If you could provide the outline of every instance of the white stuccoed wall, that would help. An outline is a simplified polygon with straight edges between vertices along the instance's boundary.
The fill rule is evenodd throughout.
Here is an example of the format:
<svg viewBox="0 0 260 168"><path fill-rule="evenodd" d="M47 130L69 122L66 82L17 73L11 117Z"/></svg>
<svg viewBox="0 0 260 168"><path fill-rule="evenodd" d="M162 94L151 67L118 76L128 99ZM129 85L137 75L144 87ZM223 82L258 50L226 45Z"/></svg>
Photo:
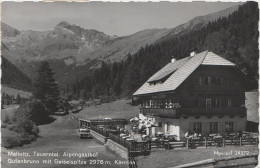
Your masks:
<svg viewBox="0 0 260 168"><path fill-rule="evenodd" d="M201 116L201 117L197 119L194 117L189 117L186 119L182 118L178 119L165 118L155 117L155 123L163 122L162 123L162 127L154 127L152 132L155 134L155 133L160 132L166 133L167 125L168 122L171 126L170 127L170 132L171 132L179 137L177 138L183 138L185 134L190 128L190 123L199 122L203 123L202 124L202 133L210 132L209 131L209 129L205 127L206 123L213 122L223 123L224 122L233 122L233 126L234 132L241 131L239 130L245 131L246 127L247 118L246 117L242 118L240 116L236 116L232 118L228 117L230 116L225 116L222 118L217 117L219 116L213 116L210 118L205 117L207 116ZM223 133L224 131L219 128L219 133Z"/></svg>

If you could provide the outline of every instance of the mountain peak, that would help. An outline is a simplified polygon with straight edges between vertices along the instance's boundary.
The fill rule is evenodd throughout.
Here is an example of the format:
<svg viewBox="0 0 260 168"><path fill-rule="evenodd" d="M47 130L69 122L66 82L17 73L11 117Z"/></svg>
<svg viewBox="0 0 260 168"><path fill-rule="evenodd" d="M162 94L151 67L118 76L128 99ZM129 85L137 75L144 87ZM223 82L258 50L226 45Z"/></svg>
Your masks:
<svg viewBox="0 0 260 168"><path fill-rule="evenodd" d="M71 24L65 21L62 21L58 24L56 25L58 26L64 27L71 26Z"/></svg>

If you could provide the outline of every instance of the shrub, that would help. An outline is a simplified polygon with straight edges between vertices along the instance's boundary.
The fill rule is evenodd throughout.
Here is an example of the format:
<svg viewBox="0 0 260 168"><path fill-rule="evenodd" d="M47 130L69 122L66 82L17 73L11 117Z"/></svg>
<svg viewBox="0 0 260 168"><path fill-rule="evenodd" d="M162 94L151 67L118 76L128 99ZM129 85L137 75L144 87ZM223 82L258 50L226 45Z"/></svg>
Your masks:
<svg viewBox="0 0 260 168"><path fill-rule="evenodd" d="M34 124L33 123L32 134L33 135L38 136L39 132L39 128Z"/></svg>
<svg viewBox="0 0 260 168"><path fill-rule="evenodd" d="M14 114L11 118L11 121L15 123L17 120L17 119Z"/></svg>
<svg viewBox="0 0 260 168"><path fill-rule="evenodd" d="M27 133L21 133L23 134L19 134L19 137L18 135L17 140L18 146L22 146L24 144L28 144L33 140L30 140L30 135Z"/></svg>
<svg viewBox="0 0 260 168"><path fill-rule="evenodd" d="M8 137L10 136L6 137L2 137L2 145L0 146L7 148L11 148L17 146L19 146L17 141L16 138L12 137Z"/></svg>
<svg viewBox="0 0 260 168"><path fill-rule="evenodd" d="M49 113L45 108L43 104L39 101L35 100L31 100L21 105L15 112L15 118L18 120L26 121L31 120L37 124L37 125L44 124L48 122L49 122L50 118L49 117Z"/></svg>
<svg viewBox="0 0 260 168"><path fill-rule="evenodd" d="M9 148L21 146L25 144L28 144L33 141L36 140L36 135L29 135L28 133L22 132L24 133L17 134L17 136L6 136L2 137L2 147Z"/></svg>
<svg viewBox="0 0 260 168"><path fill-rule="evenodd" d="M16 136L9 135L5 137L2 138L2 146L8 148L14 147L17 146L22 146L23 144L27 144L35 140L39 133L39 129L36 124L35 122L41 123L45 121L47 117L49 120L49 115L42 104L38 101L33 100L25 103L20 106L14 113L14 117L12 119L13 123L9 125L5 126L10 130L16 132ZM6 117L3 122L5 121L6 123L11 122L9 115L7 119Z"/></svg>
<svg viewBox="0 0 260 168"><path fill-rule="evenodd" d="M11 119L10 121L9 115L5 115L4 120L3 118L3 123L7 124L11 124Z"/></svg>

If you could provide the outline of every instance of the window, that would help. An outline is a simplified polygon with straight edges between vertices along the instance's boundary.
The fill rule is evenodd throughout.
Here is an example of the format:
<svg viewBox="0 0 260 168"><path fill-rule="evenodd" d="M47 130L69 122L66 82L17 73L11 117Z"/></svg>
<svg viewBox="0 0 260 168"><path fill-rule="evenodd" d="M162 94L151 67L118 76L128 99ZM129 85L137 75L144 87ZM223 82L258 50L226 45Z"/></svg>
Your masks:
<svg viewBox="0 0 260 168"><path fill-rule="evenodd" d="M216 122L211 122L210 125L210 133L217 133L218 131L218 123Z"/></svg>
<svg viewBox="0 0 260 168"><path fill-rule="evenodd" d="M211 99L206 99L206 109L207 109L211 108Z"/></svg>
<svg viewBox="0 0 260 168"><path fill-rule="evenodd" d="M202 131L201 127L201 123L197 122L199 123L193 123L193 131L196 133L201 133L201 129Z"/></svg>
<svg viewBox="0 0 260 168"><path fill-rule="evenodd" d="M162 127L162 122L158 122L158 127Z"/></svg>
<svg viewBox="0 0 260 168"><path fill-rule="evenodd" d="M150 107L149 101L146 101L146 103L145 107L148 107L146 108Z"/></svg>
<svg viewBox="0 0 260 168"><path fill-rule="evenodd" d="M216 102L216 107L221 107L221 99L216 99L215 102L216 100L215 104Z"/></svg>
<svg viewBox="0 0 260 168"><path fill-rule="evenodd" d="M154 108L158 108L159 106L159 102L160 101L156 100L154 102Z"/></svg>
<svg viewBox="0 0 260 168"><path fill-rule="evenodd" d="M228 82L226 78L221 78L221 85L228 85Z"/></svg>
<svg viewBox="0 0 260 168"><path fill-rule="evenodd" d="M231 99L228 99L228 107L231 107L232 106L232 102Z"/></svg>
<svg viewBox="0 0 260 168"><path fill-rule="evenodd" d="M201 77L199 77L199 85L203 85L203 78Z"/></svg>
<svg viewBox="0 0 260 168"><path fill-rule="evenodd" d="M150 107L153 108L155 107L155 101L154 100L150 100Z"/></svg>
<svg viewBox="0 0 260 168"><path fill-rule="evenodd" d="M233 132L233 122L226 122L225 125L225 131L228 132Z"/></svg>
<svg viewBox="0 0 260 168"><path fill-rule="evenodd" d="M220 77L216 77L215 85L216 83L216 85L220 85L221 83L221 78Z"/></svg>
<svg viewBox="0 0 260 168"><path fill-rule="evenodd" d="M211 77L208 77L207 80L208 80L207 84L210 85L211 85L212 81L211 82Z"/></svg>
<svg viewBox="0 0 260 168"><path fill-rule="evenodd" d="M167 122L166 125L167 123L167 130L165 131L170 132L170 123Z"/></svg>

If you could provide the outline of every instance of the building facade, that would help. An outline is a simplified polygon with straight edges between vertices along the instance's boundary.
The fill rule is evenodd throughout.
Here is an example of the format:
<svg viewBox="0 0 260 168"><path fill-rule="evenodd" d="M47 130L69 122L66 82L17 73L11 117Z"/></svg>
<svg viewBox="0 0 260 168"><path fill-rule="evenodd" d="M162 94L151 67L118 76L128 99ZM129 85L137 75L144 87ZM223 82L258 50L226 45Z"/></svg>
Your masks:
<svg viewBox="0 0 260 168"><path fill-rule="evenodd" d="M142 105L140 111L139 118L143 120L148 120L155 123L156 127L151 127L147 128L147 134L154 135L158 132L162 132L165 134L174 134L179 138L183 138L186 132L190 131L202 134L218 133L223 134L230 132L245 131L247 119L245 104L245 93L246 85L244 77L235 64L209 51L205 51L197 54L191 54L190 56L177 61L173 60L168 64L156 73L133 94L133 98L138 100Z"/></svg>

